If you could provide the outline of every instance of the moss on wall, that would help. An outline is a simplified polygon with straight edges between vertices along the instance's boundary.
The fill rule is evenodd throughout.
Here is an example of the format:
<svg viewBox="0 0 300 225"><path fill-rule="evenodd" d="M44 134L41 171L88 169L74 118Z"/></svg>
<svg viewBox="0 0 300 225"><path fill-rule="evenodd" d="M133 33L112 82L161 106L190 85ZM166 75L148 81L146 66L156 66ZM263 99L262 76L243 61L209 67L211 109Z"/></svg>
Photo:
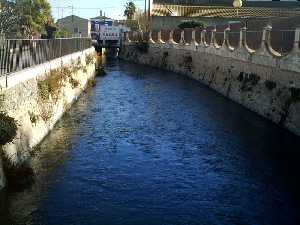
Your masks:
<svg viewBox="0 0 300 225"><path fill-rule="evenodd" d="M9 116L4 112L0 112L0 146L12 142L15 137L17 133L18 126L17 125L17 121L13 118Z"/></svg>

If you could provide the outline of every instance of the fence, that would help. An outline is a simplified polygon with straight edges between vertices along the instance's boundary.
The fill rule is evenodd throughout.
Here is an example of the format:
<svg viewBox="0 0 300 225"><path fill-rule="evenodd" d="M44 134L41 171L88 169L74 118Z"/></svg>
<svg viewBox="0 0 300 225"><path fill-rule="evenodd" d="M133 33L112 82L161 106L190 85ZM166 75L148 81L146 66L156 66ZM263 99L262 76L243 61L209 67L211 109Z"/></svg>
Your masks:
<svg viewBox="0 0 300 225"><path fill-rule="evenodd" d="M14 39L0 40L0 76L7 75L14 72L36 65L41 64L54 59L73 53L84 50L92 46L91 39L89 38L68 38L64 39Z"/></svg>

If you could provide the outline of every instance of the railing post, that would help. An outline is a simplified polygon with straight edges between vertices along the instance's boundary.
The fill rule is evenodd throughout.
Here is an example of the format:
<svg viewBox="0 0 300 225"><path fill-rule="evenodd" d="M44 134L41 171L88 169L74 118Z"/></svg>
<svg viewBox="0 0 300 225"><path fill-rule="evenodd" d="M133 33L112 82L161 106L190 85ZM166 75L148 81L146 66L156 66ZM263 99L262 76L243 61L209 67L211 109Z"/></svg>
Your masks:
<svg viewBox="0 0 300 225"><path fill-rule="evenodd" d="M210 46L215 47L215 43L216 43L215 39L216 33L216 29L215 27L212 31L211 29L211 35Z"/></svg>
<svg viewBox="0 0 300 225"><path fill-rule="evenodd" d="M152 38L152 31L150 29L149 34L149 43L155 43L153 39Z"/></svg>
<svg viewBox="0 0 300 225"><path fill-rule="evenodd" d="M185 37L184 39L185 30L182 30L181 33L180 44L185 44Z"/></svg>
<svg viewBox="0 0 300 225"><path fill-rule="evenodd" d="M206 44L207 46L205 37L206 35L206 30L205 29L201 31L201 44L204 46L206 46Z"/></svg>
<svg viewBox="0 0 300 225"><path fill-rule="evenodd" d="M264 55L268 55L274 57L281 57L282 55L278 52L272 48L271 43L271 33L272 27L269 25L263 29L263 32L261 46L256 52L257 54Z"/></svg>
<svg viewBox="0 0 300 225"><path fill-rule="evenodd" d="M267 26L263 28L263 32L262 37L261 47L262 49L266 49L266 47L269 43L270 39L270 32L272 28L270 25L267 25Z"/></svg>
<svg viewBox="0 0 300 225"><path fill-rule="evenodd" d="M161 35L161 29L158 33L158 43L163 43L161 44L166 43L162 40Z"/></svg>
<svg viewBox="0 0 300 225"><path fill-rule="evenodd" d="M168 43L171 44L177 44L174 40L173 34L174 36L174 30L170 30Z"/></svg>
<svg viewBox="0 0 300 225"><path fill-rule="evenodd" d="M60 45L60 54L61 62L61 66L63 66L62 52L62 38L59 39Z"/></svg>
<svg viewBox="0 0 300 225"><path fill-rule="evenodd" d="M295 36L294 41L293 48L292 52L294 53L298 53L299 55L300 51L299 47L300 35L300 27L297 27L295 30Z"/></svg>
<svg viewBox="0 0 300 225"><path fill-rule="evenodd" d="M192 31L192 36L191 45L198 46L198 42L196 40L196 31L194 28Z"/></svg>
<svg viewBox="0 0 300 225"><path fill-rule="evenodd" d="M130 43L131 41L129 37L129 32L125 32L125 43Z"/></svg>

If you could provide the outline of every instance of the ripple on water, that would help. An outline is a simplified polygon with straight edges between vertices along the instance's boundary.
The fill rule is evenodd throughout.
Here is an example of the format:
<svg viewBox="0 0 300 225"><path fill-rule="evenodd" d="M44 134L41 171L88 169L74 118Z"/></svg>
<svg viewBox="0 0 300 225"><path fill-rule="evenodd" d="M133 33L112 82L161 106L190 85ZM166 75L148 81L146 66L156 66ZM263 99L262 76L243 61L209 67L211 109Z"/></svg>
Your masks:
<svg viewBox="0 0 300 225"><path fill-rule="evenodd" d="M0 212L0 224L8 224L12 221L16 224L41 224L45 225L70 224L78 225L115 224L129 225L140 224L190 225L215 224L229 225L236 224L249 224L288 225L299 224L298 208L299 190L296 157L299 144L299 139L274 125L194 81L176 74L118 61L106 61L107 76L98 78L96 87L87 91L57 125L54 130L37 149L33 161L36 174L36 182L29 188L17 193L9 193L5 207Z"/></svg>

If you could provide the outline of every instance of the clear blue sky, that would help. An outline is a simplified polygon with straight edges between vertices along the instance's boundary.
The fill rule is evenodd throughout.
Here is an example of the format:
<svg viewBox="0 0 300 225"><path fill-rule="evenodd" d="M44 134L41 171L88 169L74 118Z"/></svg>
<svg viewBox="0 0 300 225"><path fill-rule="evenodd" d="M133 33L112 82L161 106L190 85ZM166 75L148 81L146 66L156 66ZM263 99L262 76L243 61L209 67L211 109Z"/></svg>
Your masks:
<svg viewBox="0 0 300 225"><path fill-rule="evenodd" d="M123 18L124 6L128 0L49 0L52 7L52 13L55 19L61 18L63 14L64 17L72 14L72 10L71 7L66 9L59 9L54 7L65 7L74 6L74 14L84 18L91 18L100 15L100 8L104 11L106 16L116 19L120 19ZM144 9L144 0L132 0L138 8Z"/></svg>

